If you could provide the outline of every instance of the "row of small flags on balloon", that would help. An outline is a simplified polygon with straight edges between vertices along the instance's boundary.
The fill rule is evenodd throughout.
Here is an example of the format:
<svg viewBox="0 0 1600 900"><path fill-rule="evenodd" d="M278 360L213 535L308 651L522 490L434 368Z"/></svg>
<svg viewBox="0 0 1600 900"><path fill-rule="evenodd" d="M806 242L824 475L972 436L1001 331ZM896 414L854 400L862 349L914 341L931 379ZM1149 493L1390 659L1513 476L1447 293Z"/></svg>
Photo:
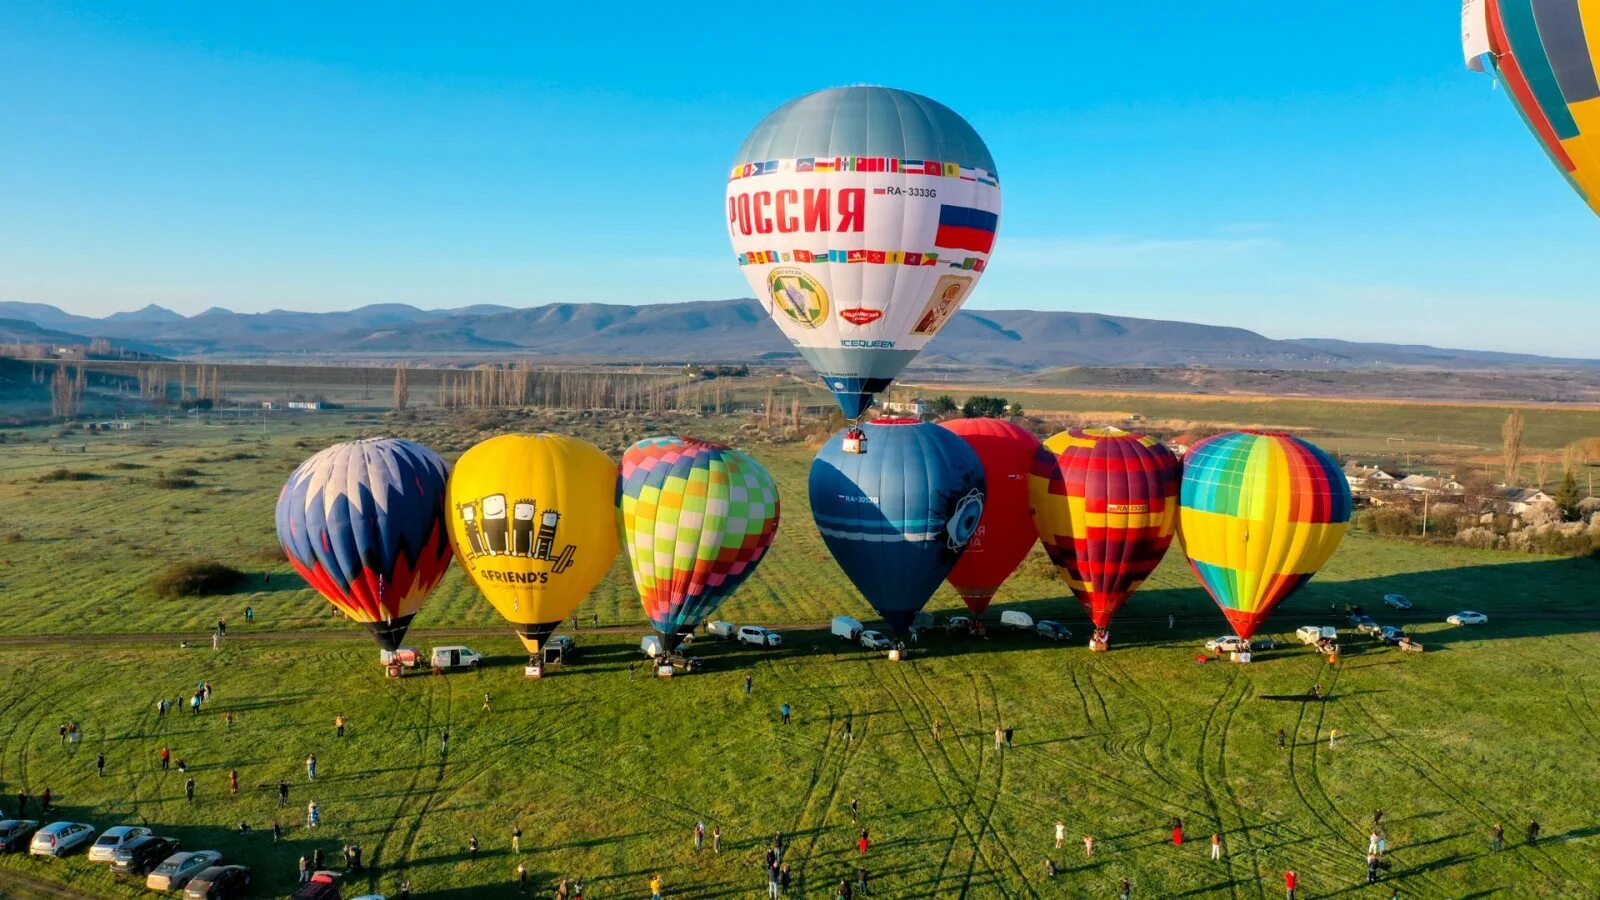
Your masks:
<svg viewBox="0 0 1600 900"><path fill-rule="evenodd" d="M742 266L754 264L773 264L783 262L806 263L853 263L919 266L933 266L941 262L937 253L871 250L836 250L818 251L797 250L790 252L766 251L754 251L738 254L738 264ZM983 272L987 261L976 257L966 257L960 260L942 260L948 267Z"/></svg>
<svg viewBox="0 0 1600 900"><path fill-rule="evenodd" d="M773 174L787 171L799 173L830 172L898 173L957 178L997 187L997 175L980 168L962 166L957 163L926 160L902 159L887 157L835 157L831 158L804 158L773 160L747 163L734 166L731 171L730 180Z"/></svg>

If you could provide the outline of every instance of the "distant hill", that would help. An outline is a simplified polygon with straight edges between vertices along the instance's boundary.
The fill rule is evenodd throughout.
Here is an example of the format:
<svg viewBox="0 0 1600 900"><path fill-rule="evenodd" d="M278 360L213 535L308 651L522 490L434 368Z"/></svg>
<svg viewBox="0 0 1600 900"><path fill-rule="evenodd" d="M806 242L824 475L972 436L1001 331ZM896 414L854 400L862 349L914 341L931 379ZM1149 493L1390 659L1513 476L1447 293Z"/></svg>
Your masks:
<svg viewBox="0 0 1600 900"><path fill-rule="evenodd" d="M794 360L797 355L754 299L733 299L645 305L562 303L519 309L485 304L450 310L422 310L405 304L375 304L348 311L239 313L214 308L188 318L158 306L97 318L77 316L44 304L0 302L0 317L72 335L101 337L171 355L275 356L297 354L427 355L528 354L550 359L652 361ZM1533 355L1319 339L1273 340L1246 329L1086 313L1018 310L963 310L953 319L917 361L918 370L980 369L1035 373L1071 366L1198 366L1232 369L1338 370L1422 367L1463 370L1512 367L1600 367L1600 360L1553 358Z"/></svg>

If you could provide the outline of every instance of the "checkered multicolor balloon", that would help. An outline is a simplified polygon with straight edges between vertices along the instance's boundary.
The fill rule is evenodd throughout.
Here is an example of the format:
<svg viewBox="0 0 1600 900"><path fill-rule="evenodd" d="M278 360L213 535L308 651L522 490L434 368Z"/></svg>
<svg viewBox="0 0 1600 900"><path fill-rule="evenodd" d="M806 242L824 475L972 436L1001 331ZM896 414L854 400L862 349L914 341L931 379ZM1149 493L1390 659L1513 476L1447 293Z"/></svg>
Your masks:
<svg viewBox="0 0 1600 900"><path fill-rule="evenodd" d="M773 541L779 519L779 499L775 483L765 468L748 454L721 444L684 437L655 437L638 441L623 454L617 490L617 508L622 541L647 618L672 646L712 614L753 571Z"/></svg>

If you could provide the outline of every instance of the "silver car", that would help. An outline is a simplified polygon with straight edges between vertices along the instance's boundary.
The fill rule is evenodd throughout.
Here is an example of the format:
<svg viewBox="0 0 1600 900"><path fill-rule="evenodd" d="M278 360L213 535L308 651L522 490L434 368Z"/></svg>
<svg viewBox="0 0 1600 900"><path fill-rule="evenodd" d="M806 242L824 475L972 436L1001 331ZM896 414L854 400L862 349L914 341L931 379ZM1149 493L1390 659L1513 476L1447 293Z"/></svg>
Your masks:
<svg viewBox="0 0 1600 900"><path fill-rule="evenodd" d="M146 889L161 891L182 889L196 875L203 870L220 863L222 858L221 852L203 850L190 852L181 852L171 855L150 872L146 881Z"/></svg>
<svg viewBox="0 0 1600 900"><path fill-rule="evenodd" d="M138 837L150 834L150 829L138 826L115 826L103 832L90 848L88 852L88 859L93 862L112 862L115 851L126 843Z"/></svg>
<svg viewBox="0 0 1600 900"><path fill-rule="evenodd" d="M38 831L32 839L29 852L35 856L59 857L89 843L95 835L95 828L89 824L66 822L56 822L48 825Z"/></svg>
<svg viewBox="0 0 1600 900"><path fill-rule="evenodd" d="M884 650L891 649L893 645L891 641L880 632L872 630L862 631L858 641L862 647L872 650Z"/></svg>

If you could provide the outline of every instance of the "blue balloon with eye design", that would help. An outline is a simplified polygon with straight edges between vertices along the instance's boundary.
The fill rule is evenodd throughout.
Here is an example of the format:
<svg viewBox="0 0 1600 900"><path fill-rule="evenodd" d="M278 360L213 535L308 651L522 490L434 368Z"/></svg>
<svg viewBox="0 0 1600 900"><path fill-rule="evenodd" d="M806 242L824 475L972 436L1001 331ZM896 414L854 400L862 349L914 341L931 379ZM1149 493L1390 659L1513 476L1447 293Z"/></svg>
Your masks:
<svg viewBox="0 0 1600 900"><path fill-rule="evenodd" d="M985 479L978 456L963 439L948 430L914 419L887 419L862 425L862 453L846 451L847 428L831 437L817 455L810 470L809 491L813 515L824 542L850 580L896 635L902 636L959 559L975 531L983 510Z"/></svg>

